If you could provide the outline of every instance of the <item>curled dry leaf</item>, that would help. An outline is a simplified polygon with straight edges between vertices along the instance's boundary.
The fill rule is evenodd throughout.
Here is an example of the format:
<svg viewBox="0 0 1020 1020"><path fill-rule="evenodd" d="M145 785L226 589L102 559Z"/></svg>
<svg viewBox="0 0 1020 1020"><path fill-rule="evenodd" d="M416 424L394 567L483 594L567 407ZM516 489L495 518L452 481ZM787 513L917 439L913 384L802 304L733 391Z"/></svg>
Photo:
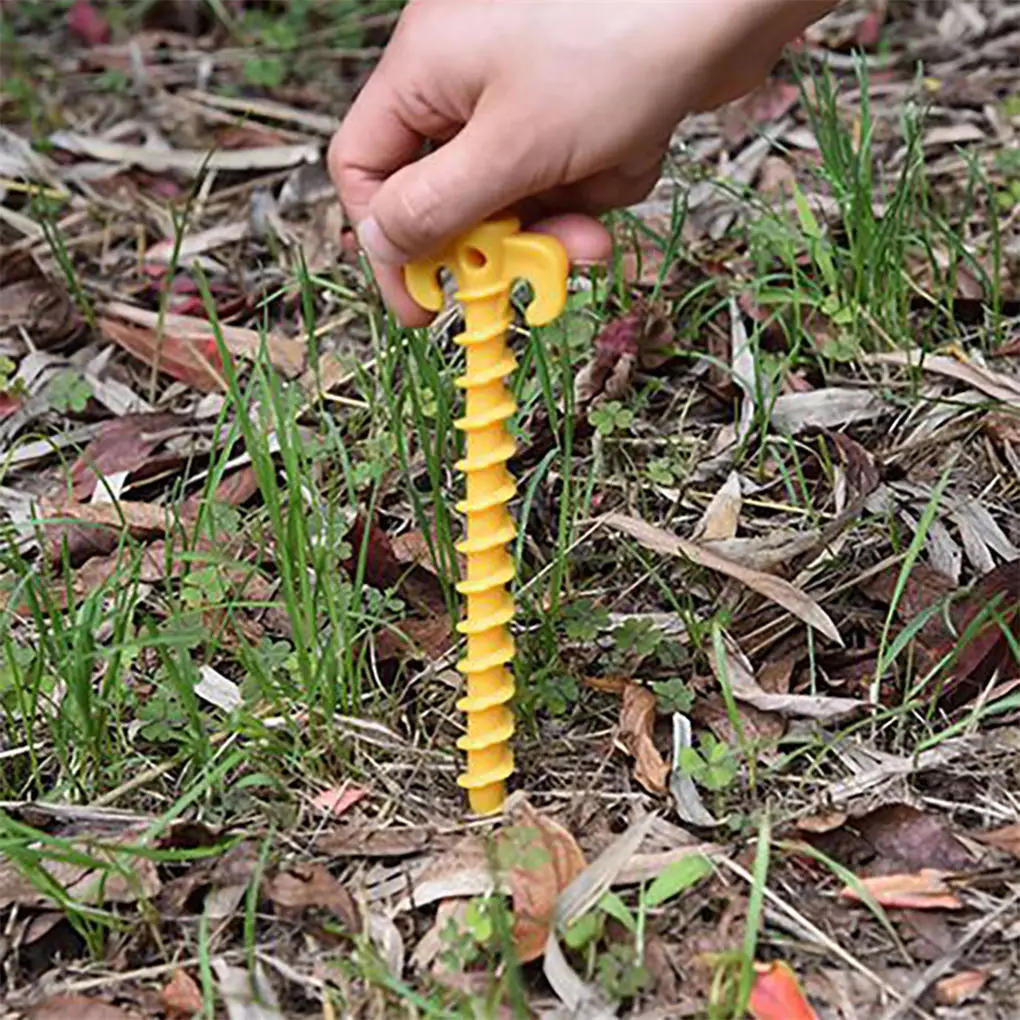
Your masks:
<svg viewBox="0 0 1020 1020"><path fill-rule="evenodd" d="M513 938L519 960L524 963L542 957L553 920L554 912L560 894L586 867L585 858L572 834L556 822L539 814L526 800L508 805L508 813L513 829L503 835L512 839L512 863L509 875L514 921Z"/></svg>
<svg viewBox="0 0 1020 1020"><path fill-rule="evenodd" d="M652 551L683 557L702 567L735 579L759 594L773 601L842 647L843 643L838 630L828 614L812 599L800 589L784 579L745 567L709 550L637 518L612 512L602 518L603 523L613 529L629 535Z"/></svg>
<svg viewBox="0 0 1020 1020"><path fill-rule="evenodd" d="M984 987L991 975L985 970L973 969L955 973L938 981L935 985L935 998L940 1005L953 1006L959 1006L976 997Z"/></svg>
<svg viewBox="0 0 1020 1020"><path fill-rule="evenodd" d="M731 472L724 483L714 495L692 535L692 539L707 542L733 539L736 534L742 507L742 498L740 476L735 472Z"/></svg>
<svg viewBox="0 0 1020 1020"><path fill-rule="evenodd" d="M510 798L506 807L507 826L497 834L495 846L487 846L483 839L473 834L465 837L430 862L414 881L412 893L399 901L393 912L398 913L439 900L446 901L492 893L495 889L510 894L512 904L514 945L520 962L528 962L541 956L544 950L557 900L561 892L585 867L584 856L574 838L563 826L541 815L521 796Z"/></svg>
<svg viewBox="0 0 1020 1020"><path fill-rule="evenodd" d="M755 1020L818 1020L818 1015L807 1000L796 975L786 963L778 961L767 964L755 964L755 977L748 1003L748 1011Z"/></svg>
<svg viewBox="0 0 1020 1020"><path fill-rule="evenodd" d="M946 883L946 873L932 869L922 869L919 873L883 875L859 878L857 884L845 886L840 896L855 902L863 902L858 886L883 907L919 910L958 910L963 908L963 904Z"/></svg>
<svg viewBox="0 0 1020 1020"><path fill-rule="evenodd" d="M666 791L669 767L655 745L653 737L657 705L656 698L652 692L638 684L631 682L623 686L620 721L620 739L635 761L635 778L649 792L658 794Z"/></svg>
<svg viewBox="0 0 1020 1020"><path fill-rule="evenodd" d="M361 929L360 913L351 894L323 865L298 865L289 871L279 872L267 879L263 886L264 894L284 916L297 916L307 909L328 909L342 922L350 933L359 933Z"/></svg>
<svg viewBox="0 0 1020 1020"><path fill-rule="evenodd" d="M723 637L725 653L724 662L719 662L717 655L710 656L710 665L721 685L730 687L736 699L765 712L773 712L781 715L829 721L845 718L865 709L868 705L856 699L818 695L807 695L783 693L773 694L762 689L755 678L751 664L737 644L727 633Z"/></svg>
<svg viewBox="0 0 1020 1020"><path fill-rule="evenodd" d="M680 819L696 826L713 827L719 823L706 808L691 775L680 766L681 752L693 746L692 731L690 721L681 713L673 712L673 746L672 765L669 778L669 789Z"/></svg>
<svg viewBox="0 0 1020 1020"><path fill-rule="evenodd" d="M167 1013L172 1017L190 1020L190 1018L202 1011L204 1007L204 1002L201 990L193 978L184 969L176 969L169 982L162 990L160 996Z"/></svg>

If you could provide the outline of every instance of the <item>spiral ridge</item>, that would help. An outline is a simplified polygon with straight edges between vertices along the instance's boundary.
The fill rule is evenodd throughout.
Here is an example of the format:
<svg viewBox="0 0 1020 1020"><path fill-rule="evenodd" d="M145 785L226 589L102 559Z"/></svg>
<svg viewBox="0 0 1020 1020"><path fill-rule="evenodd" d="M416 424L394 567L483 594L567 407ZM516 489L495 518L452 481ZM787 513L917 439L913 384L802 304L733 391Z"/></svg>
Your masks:
<svg viewBox="0 0 1020 1020"><path fill-rule="evenodd" d="M467 755L467 767L457 781L467 791L472 810L480 815L499 811L505 799L506 778L515 770L509 743L515 726L509 704L515 692L510 665L516 651L508 626L515 610L508 586L515 576L514 561L507 547L517 534L507 506L517 493L507 465L516 448L506 424L516 411L516 404L503 382L517 367L506 341L512 318L510 288L515 280L527 281L533 292L524 317L530 326L549 323L565 308L569 263L564 247L550 235L520 232L520 223L515 217L500 217L477 225L438 254L405 267L405 279L411 297L424 308L439 312L445 300L439 277L443 269L451 272L459 290L456 297L464 311L465 330L455 341L465 349L466 370L455 382L465 393L465 413L454 424L465 436L465 456L454 465L466 476L465 497L455 506L465 517L465 537L456 547L466 558L466 575L456 588L466 601L466 612L456 628L466 639L466 653L457 666L466 678L466 693L456 706L467 714L467 730L457 744Z"/></svg>
<svg viewBox="0 0 1020 1020"><path fill-rule="evenodd" d="M516 367L516 360L507 345L507 334L512 322L507 284L461 289L456 296L464 310L466 329L454 341L466 351L466 368L455 384L465 392L465 414L454 423L465 436L465 456L454 466L466 476L466 495L456 506L466 519L465 537L456 546L466 559L466 577L456 587L466 601L466 611L456 630L467 638L466 655L457 663L467 682L467 692L456 705L467 716L467 730L457 744L467 755L467 766L457 782L467 790L472 809L483 815L499 809L505 797L505 781L515 766L509 743L515 728L510 704L516 688L509 666L515 650L508 626L514 614L514 602L507 587L515 575L514 563L507 546L517 534L507 506L517 490L506 464L516 451L506 423L516 411L516 403L503 381Z"/></svg>

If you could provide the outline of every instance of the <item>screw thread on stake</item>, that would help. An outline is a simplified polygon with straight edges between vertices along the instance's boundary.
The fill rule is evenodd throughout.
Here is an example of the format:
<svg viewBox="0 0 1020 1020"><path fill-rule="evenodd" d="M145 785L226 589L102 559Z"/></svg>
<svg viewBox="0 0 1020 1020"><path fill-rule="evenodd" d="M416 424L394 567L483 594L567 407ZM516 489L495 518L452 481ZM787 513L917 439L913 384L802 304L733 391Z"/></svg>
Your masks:
<svg viewBox="0 0 1020 1020"><path fill-rule="evenodd" d="M510 667L515 648L508 626L514 615L514 603L507 586L515 576L514 562L507 546L517 532L507 506L517 490L506 464L516 450L506 424L517 408L504 382L517 365L506 341L512 321L510 291L516 278L528 279L536 293L526 317L531 325L548 322L561 312L566 300L567 256L557 241L544 235L520 234L518 221L508 218L488 222L467 233L436 258L407 267L406 278L410 295L424 307L438 312L443 299L436 275L444 266L453 272L464 311L465 330L455 341L466 350L466 371L455 383L465 391L465 413L454 425L465 434L465 457L455 465L466 477L465 498L456 507L466 518L466 535L456 547L466 558L466 576L456 588L466 601L466 613L456 629L468 639L466 653L457 666L467 679L467 694L456 704L467 716L466 732L457 743L467 755L467 766L457 783L467 789L472 812L488 815L501 809L506 796L505 783L515 766L509 743L515 727L509 703L515 691Z"/></svg>

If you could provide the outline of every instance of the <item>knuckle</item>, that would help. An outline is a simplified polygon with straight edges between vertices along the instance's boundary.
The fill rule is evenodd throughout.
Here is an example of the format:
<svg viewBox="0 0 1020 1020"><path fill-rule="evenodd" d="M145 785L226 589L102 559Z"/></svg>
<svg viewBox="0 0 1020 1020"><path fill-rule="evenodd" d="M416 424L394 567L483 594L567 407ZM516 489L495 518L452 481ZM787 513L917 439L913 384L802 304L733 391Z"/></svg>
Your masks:
<svg viewBox="0 0 1020 1020"><path fill-rule="evenodd" d="M327 151L327 165L332 179L335 186L340 187L348 164L347 146L345 133L342 127L335 132L330 141Z"/></svg>

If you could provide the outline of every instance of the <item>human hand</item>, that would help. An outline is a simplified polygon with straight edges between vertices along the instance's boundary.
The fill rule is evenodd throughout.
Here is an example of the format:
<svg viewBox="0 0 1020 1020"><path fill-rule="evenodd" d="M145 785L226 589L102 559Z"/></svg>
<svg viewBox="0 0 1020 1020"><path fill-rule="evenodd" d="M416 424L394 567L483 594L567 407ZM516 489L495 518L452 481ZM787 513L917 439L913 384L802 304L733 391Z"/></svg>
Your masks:
<svg viewBox="0 0 1020 1020"><path fill-rule="evenodd" d="M412 0L402 15L388 48L330 144L329 164L341 201L374 268L385 302L407 326L430 321L404 289L401 265L437 250L446 241L497 212L514 212L531 229L556 235L575 264L602 261L611 253L611 238L596 216L641 200L655 184L675 125L688 113L710 109L743 95L768 75L784 45L836 3L829 0ZM423 156L427 143L441 143Z"/></svg>

